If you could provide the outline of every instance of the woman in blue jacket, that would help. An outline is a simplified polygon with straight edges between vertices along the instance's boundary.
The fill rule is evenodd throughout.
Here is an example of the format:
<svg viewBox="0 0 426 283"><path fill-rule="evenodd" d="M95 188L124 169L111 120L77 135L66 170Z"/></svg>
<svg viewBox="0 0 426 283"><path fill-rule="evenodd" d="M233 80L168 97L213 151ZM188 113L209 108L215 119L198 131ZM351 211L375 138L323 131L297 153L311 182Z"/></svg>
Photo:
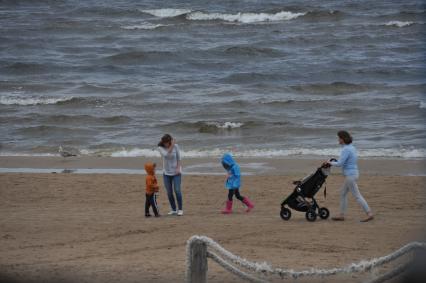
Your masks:
<svg viewBox="0 0 426 283"><path fill-rule="evenodd" d="M347 193L350 191L367 215L367 217L360 222L366 222L372 220L374 217L369 206L359 191L358 187L356 183L359 177L359 173L357 163L357 153L355 148L352 143L352 138L350 134L346 131L339 131L338 134L339 144L343 146L339 160L326 162L331 165L334 166L342 167L342 171L345 178L344 184L341 188L340 201L340 215L336 217L332 217L332 220L339 221L344 221L344 215L347 209Z"/></svg>
<svg viewBox="0 0 426 283"><path fill-rule="evenodd" d="M239 191L241 184L241 174L239 165L235 161L230 153L225 153L222 158L222 164L227 172L227 177L225 186L228 190L228 199L226 203L226 208L221 213L228 214L232 213L233 199L235 193L236 198L242 202L247 206L247 212L254 208L254 204L246 197L241 196Z"/></svg>

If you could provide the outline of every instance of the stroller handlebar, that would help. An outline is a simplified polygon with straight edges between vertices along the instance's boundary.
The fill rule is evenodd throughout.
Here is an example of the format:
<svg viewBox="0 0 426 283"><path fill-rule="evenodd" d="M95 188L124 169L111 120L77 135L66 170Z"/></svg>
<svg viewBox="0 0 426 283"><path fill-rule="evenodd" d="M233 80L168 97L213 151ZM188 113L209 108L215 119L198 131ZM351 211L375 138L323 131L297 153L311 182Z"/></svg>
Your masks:
<svg viewBox="0 0 426 283"><path fill-rule="evenodd" d="M325 162L323 164L322 162L321 168L330 168L331 166L329 163ZM328 161L330 162L334 162L338 160L334 158L333 158L332 158Z"/></svg>

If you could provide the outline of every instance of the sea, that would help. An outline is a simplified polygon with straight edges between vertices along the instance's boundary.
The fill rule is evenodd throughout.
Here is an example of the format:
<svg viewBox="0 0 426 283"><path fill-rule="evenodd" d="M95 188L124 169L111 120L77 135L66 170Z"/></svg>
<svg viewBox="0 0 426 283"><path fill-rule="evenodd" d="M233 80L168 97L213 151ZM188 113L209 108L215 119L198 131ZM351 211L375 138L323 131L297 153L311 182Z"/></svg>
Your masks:
<svg viewBox="0 0 426 283"><path fill-rule="evenodd" d="M163 134L170 133L181 147L183 157L216 157L228 151L242 157L281 157L334 156L340 152L336 134L340 129L351 132L360 157L426 159L426 3L418 0L394 1L300 0L296 1L258 0L175 1L139 0L0 0L0 156L58 156L58 146L82 156L145 157L158 156L157 144Z"/></svg>

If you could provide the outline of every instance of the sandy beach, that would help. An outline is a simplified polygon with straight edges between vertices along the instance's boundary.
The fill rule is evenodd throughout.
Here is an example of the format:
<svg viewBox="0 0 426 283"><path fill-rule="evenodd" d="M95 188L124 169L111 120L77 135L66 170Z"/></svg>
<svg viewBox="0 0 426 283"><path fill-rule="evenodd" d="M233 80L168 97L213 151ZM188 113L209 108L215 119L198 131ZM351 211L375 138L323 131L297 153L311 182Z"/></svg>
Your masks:
<svg viewBox="0 0 426 283"><path fill-rule="evenodd" d="M426 197L424 190L425 176L400 176L364 172L359 181L361 191L376 214L374 221L367 223L358 222L364 215L353 198L349 196L349 209L346 221L318 220L312 224L306 221L303 213L294 212L290 221L285 222L279 217L280 201L294 189L291 182L304 176L302 171L309 172L313 167L305 167L300 173L264 174L252 176L244 176L242 194L251 197L257 206L250 214L245 214L242 204L236 202L234 214L225 216L220 214L225 202L226 192L223 186L224 176L208 175L188 175L183 177L184 217L165 216L169 209L166 195L160 178L160 210L163 216L159 218L145 218L143 209L144 201L144 175L124 174L0 173L0 273L4 282L183 282L185 274L186 242L192 235L207 235L232 252L253 261L266 261L277 267L293 268L297 270L313 267L331 268L385 255L412 241L423 239ZM330 209L332 215L338 211L339 188L343 180L336 169L327 181L327 198L320 192L317 199L320 204ZM208 275L209 282L239 282L239 280L210 260ZM324 280L336 282L358 282L370 278L371 274L350 274ZM310 164L317 164L318 160L304 160ZM390 166L402 167L394 160ZM2 167L13 167L4 162L3 156ZM21 163L21 167L32 167L27 163ZM19 159L8 158L17 164ZM383 273L386 269L379 269L376 273ZM286 166L292 167L284 161L280 161ZM317 282L313 279L306 282Z"/></svg>

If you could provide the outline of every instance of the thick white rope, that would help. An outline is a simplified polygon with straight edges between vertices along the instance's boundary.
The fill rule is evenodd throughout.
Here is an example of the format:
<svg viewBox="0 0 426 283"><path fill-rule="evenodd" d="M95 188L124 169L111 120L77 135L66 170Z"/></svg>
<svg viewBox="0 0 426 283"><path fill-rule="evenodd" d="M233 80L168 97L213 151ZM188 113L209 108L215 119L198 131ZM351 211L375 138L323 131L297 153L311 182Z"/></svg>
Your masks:
<svg viewBox="0 0 426 283"><path fill-rule="evenodd" d="M225 269L241 278L254 283L266 283L269 281L265 281L252 276L238 269L230 264L219 256L212 252L208 251L207 256L216 262Z"/></svg>
<svg viewBox="0 0 426 283"><path fill-rule="evenodd" d="M253 283L267 283L270 282L265 280L254 277L236 268L214 253L208 251L207 256L216 262L225 269L239 277ZM381 283L391 279L397 276L407 270L411 262L402 264L396 268L380 276L366 282L367 283Z"/></svg>
<svg viewBox="0 0 426 283"><path fill-rule="evenodd" d="M321 276L321 277L345 273L364 272L381 265L388 263L413 250L419 248L426 248L426 243L414 242L408 244L388 255L382 257L369 260L363 260L357 263L353 263L345 267L328 269L319 269L313 268L301 271L296 271L292 269L273 268L272 266L265 262L262 263L252 262L233 254L222 247L210 238L203 236L192 236L188 241L188 246L193 241L201 241L207 244L211 248L218 252L223 257L231 261L235 264L252 271L264 274L275 274L283 277L292 276L293 278L297 278L305 276Z"/></svg>

